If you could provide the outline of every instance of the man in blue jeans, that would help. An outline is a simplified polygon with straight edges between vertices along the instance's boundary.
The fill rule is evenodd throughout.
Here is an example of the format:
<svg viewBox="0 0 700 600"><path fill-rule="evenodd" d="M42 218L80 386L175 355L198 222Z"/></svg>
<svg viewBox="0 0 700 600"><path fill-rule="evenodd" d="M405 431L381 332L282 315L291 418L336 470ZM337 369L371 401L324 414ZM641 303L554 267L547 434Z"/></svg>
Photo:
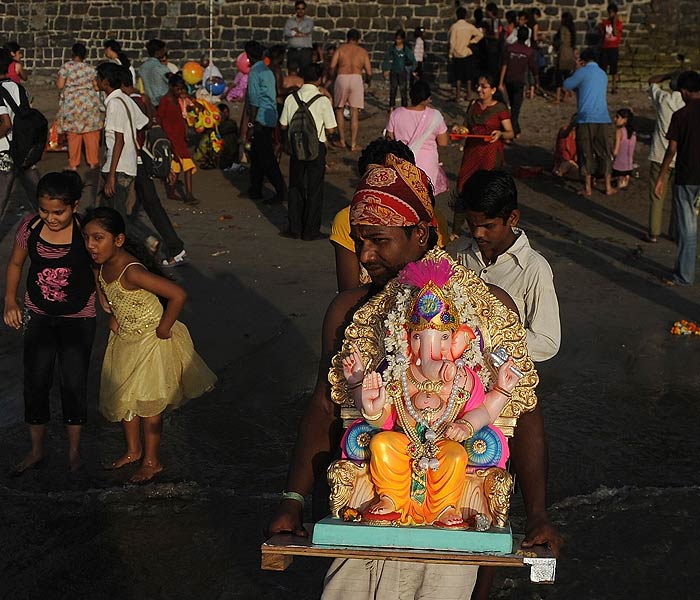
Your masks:
<svg viewBox="0 0 700 600"><path fill-rule="evenodd" d="M677 153L673 191L673 197L678 227L678 251L673 273L671 278L661 280L668 285L689 285L694 282L697 239L697 223L700 206L700 135L700 74L694 71L685 71L678 77L678 86L686 105L673 114L666 136L669 142L655 188L656 195L662 198L665 179L673 158Z"/></svg>

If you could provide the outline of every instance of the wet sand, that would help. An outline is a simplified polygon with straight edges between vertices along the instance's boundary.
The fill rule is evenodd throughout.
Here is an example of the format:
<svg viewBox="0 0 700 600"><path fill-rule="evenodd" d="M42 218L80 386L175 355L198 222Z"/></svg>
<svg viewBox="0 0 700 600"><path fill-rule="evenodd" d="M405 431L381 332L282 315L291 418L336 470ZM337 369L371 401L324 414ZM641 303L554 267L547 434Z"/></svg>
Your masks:
<svg viewBox="0 0 700 600"><path fill-rule="evenodd" d="M260 571L261 532L283 486L297 422L315 382L323 311L335 293L333 253L328 241L302 242L277 237L286 224L284 208L246 199L247 173L226 177L218 171L200 171L195 177L195 194L202 202L196 210L170 200L163 201L186 244L190 263L172 273L190 294L182 319L189 327L198 350L221 380L215 391L166 416L162 452L166 469L153 483L142 487L124 485L134 469L104 472L99 464L118 455L124 446L119 426L105 422L96 410L96 394L107 329L106 319L100 315L93 357L90 420L84 431L84 468L78 476L68 476L65 436L60 420L60 402L54 397L46 466L14 480L0 475L1 598L202 598L317 599L327 562L298 558L285 573ZM640 241L647 220L647 145L639 143L636 154L642 178L633 179L629 190L609 198L598 192L583 199L577 180L557 181L549 173L554 136L575 109L538 98L526 102L522 112L523 137L506 150L509 170L525 165L545 167L538 177L518 180L523 229L553 267L561 308L563 340L559 356L539 366L541 380L538 395L544 409L550 446L549 511L568 541L554 587L530 584L525 570L500 570L493 598L550 599L690 597L693 534L700 481L695 462L700 450L698 404L700 340L670 336L673 320L700 318L697 288L665 288L656 281L674 265L675 246L664 238L653 246ZM0 332L0 466L7 467L26 452L28 440L22 420L21 335L6 328ZM356 176L357 153L331 149L326 186L323 227L328 232L333 214L349 202ZM385 123L386 87L375 87L360 129L362 144L380 135ZM623 93L609 97L611 111L630 105L640 116L640 131L651 132L653 114L643 93ZM18 192L0 231L0 262L7 261L23 195ZM446 89L433 97L451 125L461 119ZM441 152L450 180L455 180L460 154L454 144ZM43 172L64 168L66 154L47 154L40 167ZM52 90L31 90L49 116L55 109ZM517 497L511 514L515 530L524 528L522 505ZM437 202L447 211L445 193Z"/></svg>

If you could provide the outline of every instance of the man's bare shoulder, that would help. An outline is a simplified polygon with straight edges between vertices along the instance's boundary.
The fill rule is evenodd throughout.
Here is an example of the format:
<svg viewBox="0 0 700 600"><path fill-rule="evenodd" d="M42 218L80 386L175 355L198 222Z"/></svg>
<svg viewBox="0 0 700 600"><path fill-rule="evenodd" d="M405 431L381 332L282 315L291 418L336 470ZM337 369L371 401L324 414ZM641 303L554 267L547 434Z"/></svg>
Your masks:
<svg viewBox="0 0 700 600"><path fill-rule="evenodd" d="M366 285L360 287L344 291L338 294L329 305L326 315L326 324L332 326L339 326L349 320L354 312L368 297L370 291Z"/></svg>

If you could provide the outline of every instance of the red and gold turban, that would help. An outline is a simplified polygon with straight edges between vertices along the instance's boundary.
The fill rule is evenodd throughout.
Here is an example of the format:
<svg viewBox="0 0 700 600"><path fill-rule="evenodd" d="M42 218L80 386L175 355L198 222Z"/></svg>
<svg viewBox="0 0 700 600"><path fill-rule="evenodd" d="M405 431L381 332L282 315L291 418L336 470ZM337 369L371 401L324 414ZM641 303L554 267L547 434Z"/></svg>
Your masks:
<svg viewBox="0 0 700 600"><path fill-rule="evenodd" d="M411 163L392 154L388 154L383 165L370 165L353 195L350 210L350 225L372 225L404 227L414 225L421 221L429 222L433 227L437 225L429 193L429 178L423 171Z"/></svg>

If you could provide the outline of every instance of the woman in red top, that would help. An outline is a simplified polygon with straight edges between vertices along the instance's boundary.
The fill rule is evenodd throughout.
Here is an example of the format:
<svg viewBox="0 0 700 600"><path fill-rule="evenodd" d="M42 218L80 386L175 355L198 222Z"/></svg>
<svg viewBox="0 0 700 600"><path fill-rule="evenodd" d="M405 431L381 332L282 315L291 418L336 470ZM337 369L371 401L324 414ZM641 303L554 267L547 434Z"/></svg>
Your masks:
<svg viewBox="0 0 700 600"><path fill-rule="evenodd" d="M179 98L186 93L185 81L178 75L173 75L169 80L169 92L161 98L156 114L160 124L171 143L173 158L171 169L176 177L180 172L184 173L186 196L184 203L192 205L200 203L193 195L192 175L196 172L196 167L191 157L187 144L187 129L180 105ZM169 199L176 199L174 181L167 186L167 194Z"/></svg>
<svg viewBox="0 0 700 600"><path fill-rule="evenodd" d="M600 26L601 42L600 62L599 66L611 76L612 84L611 93L616 93L618 78L619 47L622 39L623 25L618 16L618 6L614 3L608 4L608 12L609 18L603 20Z"/></svg>
<svg viewBox="0 0 700 600"><path fill-rule="evenodd" d="M494 170L500 168L505 162L503 140L513 140L514 134L509 111L505 104L494 97L497 92L497 86L495 80L489 75L482 75L478 81L478 100L472 103L467 110L465 121L469 134L490 136L489 139L469 138L465 140L463 157L458 178L457 191L459 195L465 183L477 170ZM458 236L464 220L464 214L455 210L452 231L454 237Z"/></svg>
<svg viewBox="0 0 700 600"><path fill-rule="evenodd" d="M13 60L8 70L7 77L16 84L20 84L28 79L27 73L24 69L22 61L23 53L21 46L16 42L7 42L4 47L11 55Z"/></svg>

